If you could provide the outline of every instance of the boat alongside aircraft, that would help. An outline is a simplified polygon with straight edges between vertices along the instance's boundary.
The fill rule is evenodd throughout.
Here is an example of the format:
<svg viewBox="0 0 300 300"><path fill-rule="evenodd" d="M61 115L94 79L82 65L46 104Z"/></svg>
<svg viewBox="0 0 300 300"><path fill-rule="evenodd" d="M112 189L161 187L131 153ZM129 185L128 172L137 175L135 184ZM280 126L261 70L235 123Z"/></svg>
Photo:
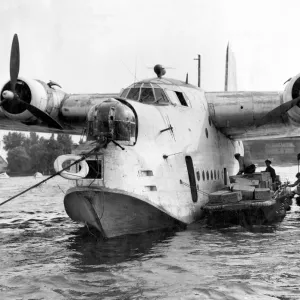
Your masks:
<svg viewBox="0 0 300 300"><path fill-rule="evenodd" d="M299 105L300 73L291 79L283 92L240 92L236 91L214 92L207 92L187 82L164 77L165 69L160 65L155 65L155 70L157 77L136 82L123 90L120 95L110 94L68 94L62 91L57 84L28 79L19 76L19 44L17 34L13 39L10 62L10 79L1 90L0 129L26 131L78 134L86 133L87 141L75 149L74 153L58 158L55 164L56 170L61 171L66 161L79 161L71 170L61 172L62 177L73 180L74 186L67 191L64 200L65 209L70 218L96 228L106 238L178 226L185 226L198 220L203 214L203 208L208 201L208 194L218 190L229 184L229 176L238 173L238 163L234 156L234 152L244 154L243 140L282 138L300 135L300 110ZM227 73L232 75L225 77L228 85L235 72L230 71L230 49L227 49Z"/></svg>

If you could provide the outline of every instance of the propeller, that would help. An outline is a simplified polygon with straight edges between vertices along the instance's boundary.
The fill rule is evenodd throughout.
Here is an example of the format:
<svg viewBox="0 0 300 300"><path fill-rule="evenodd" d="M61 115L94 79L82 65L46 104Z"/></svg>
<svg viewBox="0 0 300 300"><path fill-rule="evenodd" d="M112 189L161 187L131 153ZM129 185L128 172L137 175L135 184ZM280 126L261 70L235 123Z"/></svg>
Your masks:
<svg viewBox="0 0 300 300"><path fill-rule="evenodd" d="M62 125L53 118L47 113L21 99L19 95L22 95L22 91L17 87L17 82L19 73L20 65L20 55L19 42L17 34L14 34L11 50L10 61L10 90L4 90L2 93L3 100L0 103L0 107L5 104L5 108L8 112L17 113L18 107L22 106L30 112L37 118L43 122L44 122L50 127L59 129L63 129Z"/></svg>
<svg viewBox="0 0 300 300"><path fill-rule="evenodd" d="M286 112L293 107L300 104L300 96L296 98L284 103L281 105L272 110L268 113L262 118L256 121L254 125L257 127L259 127L265 124L270 123L275 123L277 120L281 119Z"/></svg>
<svg viewBox="0 0 300 300"><path fill-rule="evenodd" d="M10 62L10 76L11 90L15 95L15 87L16 85L19 72L20 62L20 56L19 43L17 34L14 34L11 51Z"/></svg>

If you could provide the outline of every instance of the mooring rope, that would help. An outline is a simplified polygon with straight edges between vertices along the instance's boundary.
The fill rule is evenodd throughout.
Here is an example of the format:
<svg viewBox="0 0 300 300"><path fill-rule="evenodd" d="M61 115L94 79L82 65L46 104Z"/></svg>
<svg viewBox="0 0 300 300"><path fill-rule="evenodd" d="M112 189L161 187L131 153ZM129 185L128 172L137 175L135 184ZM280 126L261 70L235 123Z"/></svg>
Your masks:
<svg viewBox="0 0 300 300"><path fill-rule="evenodd" d="M10 198L0 203L0 207L1 206L10 201L14 199L32 189L49 180L58 175L60 175L60 173L66 170L70 167L82 161L91 155L96 151L98 151L101 146L99 145L97 145L97 146L87 153L86 154L82 154L82 157L61 170L62 171L57 172L49 177L36 184L25 190Z"/></svg>
<svg viewBox="0 0 300 300"><path fill-rule="evenodd" d="M186 183L181 180L180 179L180 184L182 184L186 186L191 188L195 188L198 192L205 196L207 196L210 194L206 192L202 190L201 190L196 186L192 186Z"/></svg>

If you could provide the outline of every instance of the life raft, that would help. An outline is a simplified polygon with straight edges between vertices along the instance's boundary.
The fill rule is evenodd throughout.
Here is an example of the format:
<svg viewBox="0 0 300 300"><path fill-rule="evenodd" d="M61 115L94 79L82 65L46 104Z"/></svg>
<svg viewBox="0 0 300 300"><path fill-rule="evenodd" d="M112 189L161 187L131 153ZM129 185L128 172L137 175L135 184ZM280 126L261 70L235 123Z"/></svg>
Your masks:
<svg viewBox="0 0 300 300"><path fill-rule="evenodd" d="M63 163L67 161L74 161L79 160L83 157L71 154L65 154L67 155L62 155L56 158L54 162L54 168L56 172L61 172L59 175L66 179L75 180L81 179L86 177L89 172L89 167L86 161L84 160L83 160L79 162L78 163L80 167L80 171L76 173L67 171L60 171L63 170Z"/></svg>

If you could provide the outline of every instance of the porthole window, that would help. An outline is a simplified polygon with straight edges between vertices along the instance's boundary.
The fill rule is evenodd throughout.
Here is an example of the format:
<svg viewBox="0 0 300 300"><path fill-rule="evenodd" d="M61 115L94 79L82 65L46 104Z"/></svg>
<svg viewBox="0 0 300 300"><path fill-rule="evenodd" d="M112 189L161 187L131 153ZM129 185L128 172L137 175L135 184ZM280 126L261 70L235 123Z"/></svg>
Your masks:
<svg viewBox="0 0 300 300"><path fill-rule="evenodd" d="M216 170L214 170L214 179L216 180L217 179Z"/></svg>
<svg viewBox="0 0 300 300"><path fill-rule="evenodd" d="M206 127L205 129L205 133L207 138L208 138L208 131Z"/></svg>
<svg viewBox="0 0 300 300"><path fill-rule="evenodd" d="M209 173L210 172L206 171L206 177L208 181L209 179Z"/></svg>
<svg viewBox="0 0 300 300"><path fill-rule="evenodd" d="M197 180L200 181L200 172L198 171L196 172Z"/></svg>
<svg viewBox="0 0 300 300"><path fill-rule="evenodd" d="M215 179L214 178L213 175L213 171L211 169L211 180Z"/></svg>
<svg viewBox="0 0 300 300"><path fill-rule="evenodd" d="M218 175L218 179L220 179L220 174L218 169L217 173Z"/></svg>
<svg viewBox="0 0 300 300"><path fill-rule="evenodd" d="M205 173L206 172L202 171L202 176L204 182L205 180Z"/></svg>

